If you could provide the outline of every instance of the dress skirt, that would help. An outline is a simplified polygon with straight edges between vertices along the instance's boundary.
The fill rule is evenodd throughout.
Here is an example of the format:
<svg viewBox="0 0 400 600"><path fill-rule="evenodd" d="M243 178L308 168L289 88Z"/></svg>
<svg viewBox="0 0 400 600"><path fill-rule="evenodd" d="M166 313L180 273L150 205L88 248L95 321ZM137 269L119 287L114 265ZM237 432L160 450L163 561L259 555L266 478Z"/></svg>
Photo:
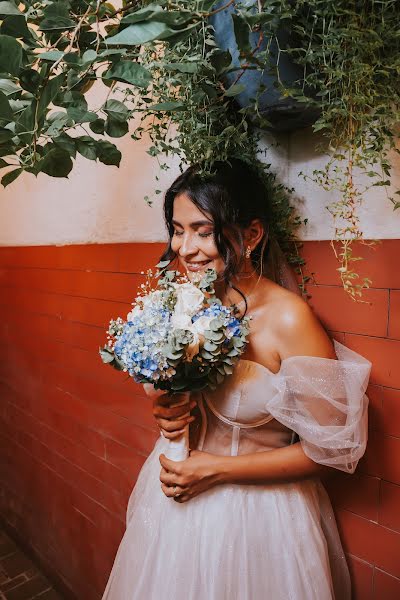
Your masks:
<svg viewBox="0 0 400 600"><path fill-rule="evenodd" d="M159 478L160 470L159 455L167 450L167 441L161 437L143 467L128 504L126 531L118 551L102 600L351 600L350 584L348 571L330 503L322 484L316 479L273 485L219 485L182 504L166 497L161 490Z"/></svg>

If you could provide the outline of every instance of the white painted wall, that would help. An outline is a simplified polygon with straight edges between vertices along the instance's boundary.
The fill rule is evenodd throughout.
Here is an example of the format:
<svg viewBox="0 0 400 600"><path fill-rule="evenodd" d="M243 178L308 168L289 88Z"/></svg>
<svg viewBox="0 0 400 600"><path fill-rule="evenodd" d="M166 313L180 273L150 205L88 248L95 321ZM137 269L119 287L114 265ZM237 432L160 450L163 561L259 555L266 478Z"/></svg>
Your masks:
<svg viewBox="0 0 400 600"><path fill-rule="evenodd" d="M22 176L5 190L0 187L0 245L30 245L159 241L166 240L162 214L162 195L155 196L153 206L149 207L143 200L145 195L151 196L156 187L165 190L179 172L175 164L168 172L159 171L157 161L146 154L146 142L135 142L128 136L118 141L123 157L120 168L98 164L80 157L68 179L56 179L40 174L37 179L28 174ZM330 239L332 235L332 219L325 207L332 198L315 185L297 176L299 172L311 173L313 169L322 165L325 158L314 151L316 140L309 129L280 138L280 146L267 149L266 161L272 163L281 181L296 189L295 197L300 213L310 220L301 233L303 240L317 240ZM400 238L400 210L395 213L386 198L384 188L373 188L360 212L361 224L366 238ZM400 189L400 156L394 158L393 182L395 188ZM160 174L160 182L155 181L155 174Z"/></svg>

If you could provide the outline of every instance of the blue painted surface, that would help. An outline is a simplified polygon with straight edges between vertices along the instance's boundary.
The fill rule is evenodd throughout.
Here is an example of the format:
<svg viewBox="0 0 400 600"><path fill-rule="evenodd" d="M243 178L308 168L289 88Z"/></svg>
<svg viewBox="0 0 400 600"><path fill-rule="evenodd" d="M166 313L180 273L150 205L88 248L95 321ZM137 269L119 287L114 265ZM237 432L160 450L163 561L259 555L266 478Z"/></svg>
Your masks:
<svg viewBox="0 0 400 600"><path fill-rule="evenodd" d="M315 122L319 113L315 108L308 107L290 97L282 98L278 89L276 75L266 72L262 73L258 70L245 70L238 83L244 84L247 88L235 97L235 100L240 107L247 107L255 98L261 82L266 88L259 98L260 114L271 122L273 129L281 131L290 131L308 126ZM240 68L239 50L236 42L231 14L235 11L235 6L231 5L224 10L212 16L210 20L215 30L215 41L222 50L229 50L232 56L232 65ZM286 53L281 53L279 67L281 80L289 87L293 87L294 82L302 79L303 73L302 66L294 64ZM279 45L282 49L287 46L289 37L288 32L281 30L278 34ZM227 84L232 85L236 80L240 71L238 70L224 75ZM276 64L276 58L278 49L276 41L271 41L271 65ZM255 48L259 39L259 32L254 32L250 34L250 47ZM213 7L215 9L226 4L226 0L222 0ZM260 47L262 51L266 46L265 38Z"/></svg>

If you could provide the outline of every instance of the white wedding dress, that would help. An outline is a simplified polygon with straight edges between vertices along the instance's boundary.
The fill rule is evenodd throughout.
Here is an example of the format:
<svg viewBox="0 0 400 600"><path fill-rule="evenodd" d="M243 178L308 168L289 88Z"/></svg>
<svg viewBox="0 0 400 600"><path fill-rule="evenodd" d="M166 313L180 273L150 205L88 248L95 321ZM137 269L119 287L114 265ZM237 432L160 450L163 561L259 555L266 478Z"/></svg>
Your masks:
<svg viewBox="0 0 400 600"><path fill-rule="evenodd" d="M127 514L127 526L102 600L351 600L349 575L330 502L318 478L288 483L257 485L219 485L181 505L162 493L159 480L160 466L158 458L167 448L168 441L161 437L143 467L130 499ZM272 450L286 446L299 439L306 454L316 462L352 473L365 448L367 436L367 399L365 394L370 368L368 361L340 344L335 343L338 360L298 356L283 360L279 373L274 374L258 363L241 359L230 377L216 391L198 394L203 413L203 429L198 448L215 454L234 455Z"/></svg>

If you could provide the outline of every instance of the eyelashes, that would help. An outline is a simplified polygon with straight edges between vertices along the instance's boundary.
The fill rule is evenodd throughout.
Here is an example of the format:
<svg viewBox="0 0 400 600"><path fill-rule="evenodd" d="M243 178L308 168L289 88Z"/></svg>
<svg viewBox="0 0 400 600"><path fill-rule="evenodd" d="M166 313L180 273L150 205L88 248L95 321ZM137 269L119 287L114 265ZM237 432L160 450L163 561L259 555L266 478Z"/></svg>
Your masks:
<svg viewBox="0 0 400 600"><path fill-rule="evenodd" d="M197 235L202 238L207 238L214 235L214 234L212 231L207 233L198 233ZM178 237L182 236L184 232L175 230L173 232L173 236Z"/></svg>

